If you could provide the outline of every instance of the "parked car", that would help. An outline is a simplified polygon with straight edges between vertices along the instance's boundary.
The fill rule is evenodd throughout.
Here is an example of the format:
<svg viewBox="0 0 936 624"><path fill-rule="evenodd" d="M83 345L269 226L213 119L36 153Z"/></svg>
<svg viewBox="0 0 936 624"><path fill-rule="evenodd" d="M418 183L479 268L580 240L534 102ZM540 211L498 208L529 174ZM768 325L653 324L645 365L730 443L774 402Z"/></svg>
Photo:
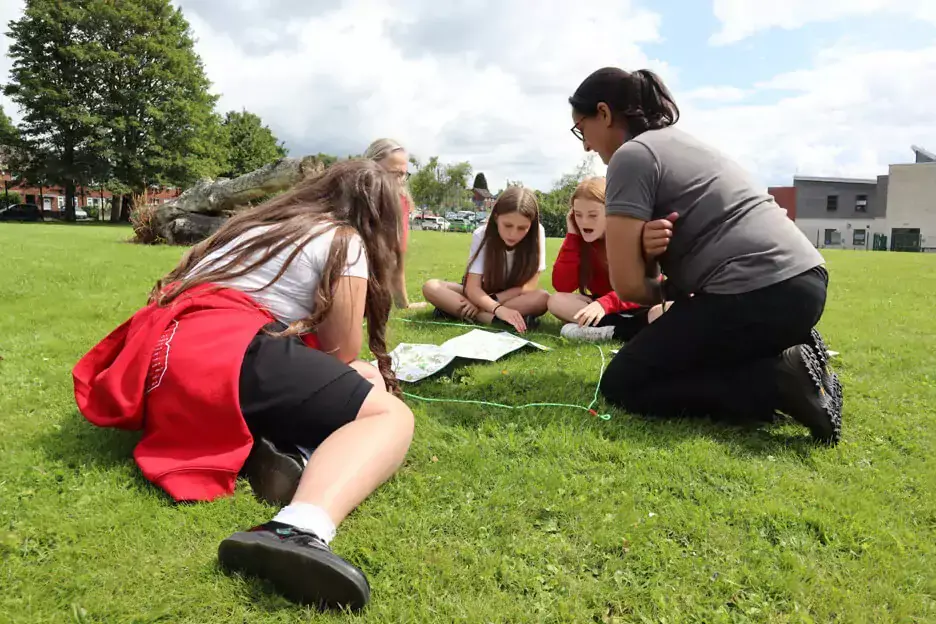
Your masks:
<svg viewBox="0 0 936 624"><path fill-rule="evenodd" d="M424 217L418 221L420 229L424 230L443 231L447 231L451 224L442 217Z"/></svg>
<svg viewBox="0 0 936 624"><path fill-rule="evenodd" d="M13 204L5 208L0 209L0 221L37 222L43 222L43 217L42 212L36 204Z"/></svg>

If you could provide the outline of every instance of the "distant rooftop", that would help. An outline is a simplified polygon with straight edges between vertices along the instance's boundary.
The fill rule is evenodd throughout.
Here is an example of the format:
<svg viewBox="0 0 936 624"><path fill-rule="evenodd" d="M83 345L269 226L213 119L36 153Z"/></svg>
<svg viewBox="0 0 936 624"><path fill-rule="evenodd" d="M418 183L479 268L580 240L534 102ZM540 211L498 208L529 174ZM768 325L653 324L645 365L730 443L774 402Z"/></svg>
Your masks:
<svg viewBox="0 0 936 624"><path fill-rule="evenodd" d="M925 149L919 146L913 145L912 144L911 148L915 154L916 158L916 163L923 163L936 162L936 154Z"/></svg>
<svg viewBox="0 0 936 624"><path fill-rule="evenodd" d="M794 184L797 182L809 182L832 183L857 184L877 184L878 180L876 179L851 178L833 177L822 177L802 176L794 175Z"/></svg>

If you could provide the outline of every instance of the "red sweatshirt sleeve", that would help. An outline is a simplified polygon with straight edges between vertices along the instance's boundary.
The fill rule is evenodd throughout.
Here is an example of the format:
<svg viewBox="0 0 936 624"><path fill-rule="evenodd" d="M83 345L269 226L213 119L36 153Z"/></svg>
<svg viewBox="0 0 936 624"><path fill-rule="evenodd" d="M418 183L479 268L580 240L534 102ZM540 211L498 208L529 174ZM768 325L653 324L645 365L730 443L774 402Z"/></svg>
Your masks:
<svg viewBox="0 0 936 624"><path fill-rule="evenodd" d="M574 292L579 289L578 277L582 239L578 234L569 233L564 240L553 267L552 280L553 288L558 292L569 293Z"/></svg>
<svg viewBox="0 0 936 624"><path fill-rule="evenodd" d="M640 304L621 300L613 290L596 300L602 307L606 314L618 313L637 308L644 307ZM662 283L663 277L662 275L658 278Z"/></svg>

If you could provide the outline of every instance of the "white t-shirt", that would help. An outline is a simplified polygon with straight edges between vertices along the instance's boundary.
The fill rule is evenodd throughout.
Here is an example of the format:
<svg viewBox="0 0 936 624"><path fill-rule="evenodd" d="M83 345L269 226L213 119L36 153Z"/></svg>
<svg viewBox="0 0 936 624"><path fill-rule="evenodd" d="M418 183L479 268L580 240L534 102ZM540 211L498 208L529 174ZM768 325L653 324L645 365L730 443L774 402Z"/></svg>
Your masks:
<svg viewBox="0 0 936 624"><path fill-rule="evenodd" d="M539 262L538 271L542 272L546 270L546 237L544 228L541 223L539 226ZM474 256L483 243L486 226L482 226L474 231L469 253L469 262ZM472 274L483 275L484 271L484 252L480 252L468 268L468 273ZM509 276L514 260L515 250L506 251L506 272Z"/></svg>
<svg viewBox="0 0 936 624"><path fill-rule="evenodd" d="M255 290L265 286L276 276L295 249L295 245L288 246L283 251L249 273L233 279L215 282L243 291L269 310L276 319L287 324L309 317L314 311L315 294L329 255L336 230L332 229L311 239L296 256L279 280L262 290ZM365 249L359 234L353 234L348 241L347 265L342 275L367 279L369 275ZM242 240L258 235L271 225L252 230L220 249L206 256L192 271L197 273L221 258Z"/></svg>

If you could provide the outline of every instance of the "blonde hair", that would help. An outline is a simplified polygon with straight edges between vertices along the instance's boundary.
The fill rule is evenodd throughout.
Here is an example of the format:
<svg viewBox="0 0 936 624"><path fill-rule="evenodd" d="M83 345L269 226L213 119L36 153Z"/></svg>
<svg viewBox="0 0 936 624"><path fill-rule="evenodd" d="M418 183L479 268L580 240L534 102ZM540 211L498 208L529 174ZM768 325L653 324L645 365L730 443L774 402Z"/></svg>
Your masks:
<svg viewBox="0 0 936 624"><path fill-rule="evenodd" d="M364 158L380 163L396 152L406 152L407 150L398 142L390 138L378 138L371 143L364 152ZM399 184L401 194L409 204L410 210L415 210L415 204L406 182L401 180Z"/></svg>

